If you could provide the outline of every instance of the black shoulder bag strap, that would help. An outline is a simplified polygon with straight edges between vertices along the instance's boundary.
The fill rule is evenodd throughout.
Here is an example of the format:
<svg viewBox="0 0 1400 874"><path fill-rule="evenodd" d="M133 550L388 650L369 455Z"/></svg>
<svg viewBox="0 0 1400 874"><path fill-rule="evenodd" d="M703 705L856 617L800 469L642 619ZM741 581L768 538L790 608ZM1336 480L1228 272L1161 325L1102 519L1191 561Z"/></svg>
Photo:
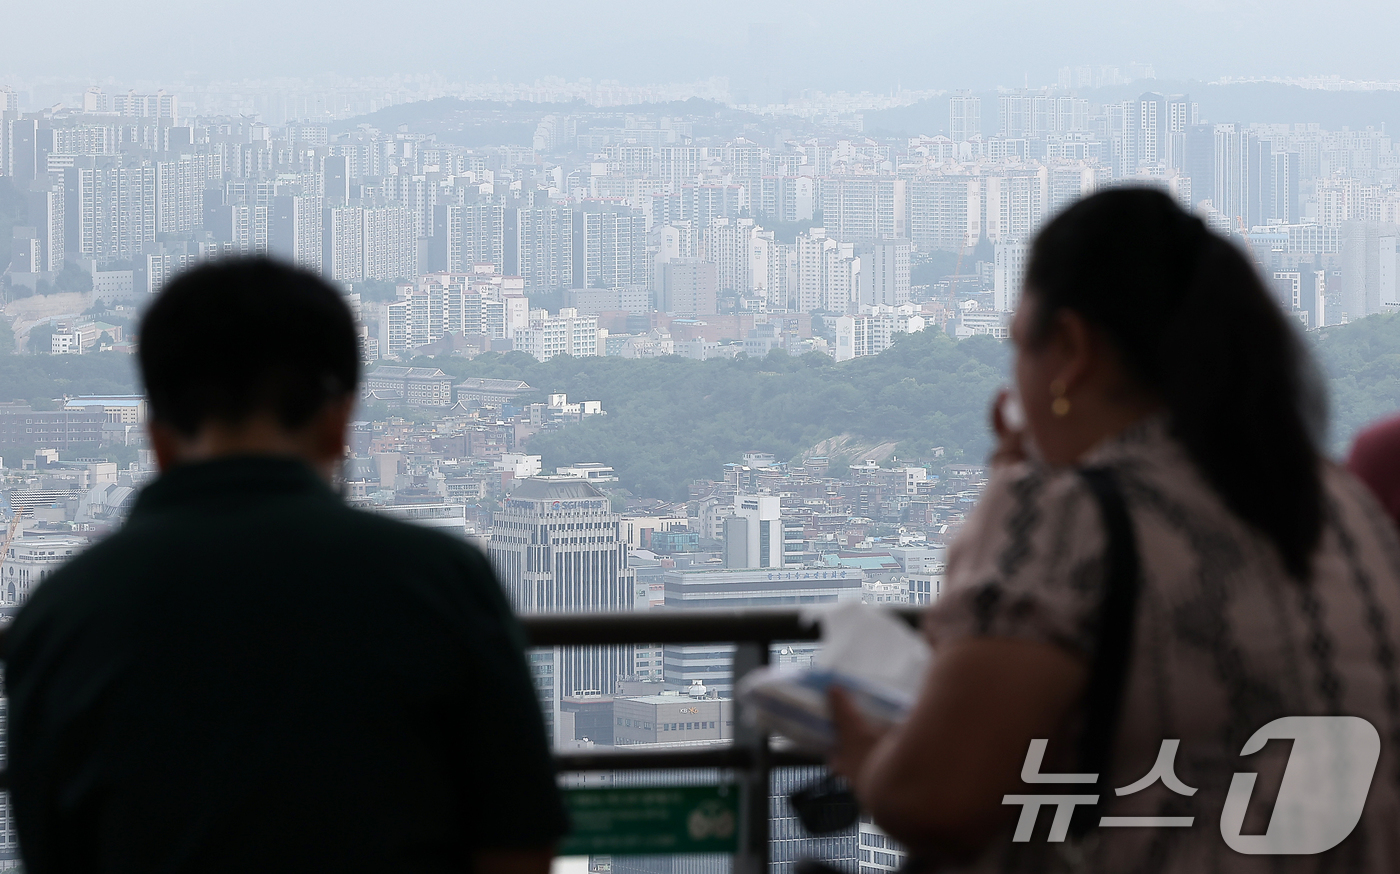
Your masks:
<svg viewBox="0 0 1400 874"><path fill-rule="evenodd" d="M1078 472L1099 505L1106 535L1105 576L1097 630L1097 641L1085 696L1084 719L1078 754L1080 773L1098 773L1099 805L1077 809L1069 830L1074 838L1081 838L1099 821L1099 808L1106 803L1111 790L1108 773L1120 719L1126 681L1130 664L1141 573L1137 543L1118 478L1112 468L1083 468Z"/></svg>

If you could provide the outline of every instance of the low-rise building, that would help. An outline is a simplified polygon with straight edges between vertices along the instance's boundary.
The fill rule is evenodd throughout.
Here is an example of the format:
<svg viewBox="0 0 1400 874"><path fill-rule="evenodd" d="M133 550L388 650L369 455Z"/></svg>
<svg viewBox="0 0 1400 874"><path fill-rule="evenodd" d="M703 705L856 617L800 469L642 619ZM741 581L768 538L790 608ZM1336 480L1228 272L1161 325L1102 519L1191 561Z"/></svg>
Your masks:
<svg viewBox="0 0 1400 874"><path fill-rule="evenodd" d="M682 691L631 698L616 698L613 703L613 733L615 746L638 744L674 743L731 739L734 732L733 701L727 698L709 697L707 688L696 682Z"/></svg>
<svg viewBox="0 0 1400 874"><path fill-rule="evenodd" d="M363 396L385 398L396 393L404 405L419 407L450 407L452 403L452 378L439 369L388 365L383 365L366 375L362 389Z"/></svg>
<svg viewBox="0 0 1400 874"><path fill-rule="evenodd" d="M30 405L16 404L0 404L0 446L14 446L21 447L42 446L64 450L83 445L100 443L107 418L105 410L85 408L48 411L36 411Z"/></svg>
<svg viewBox="0 0 1400 874"><path fill-rule="evenodd" d="M484 378L475 377L466 379L455 386L456 401L473 408L489 407L497 408L503 405L515 403L520 397L535 391L528 383L520 380Z"/></svg>
<svg viewBox="0 0 1400 874"><path fill-rule="evenodd" d="M81 551L87 544L86 538L70 535L26 534L12 540L0 560L0 594L5 604L19 604L26 600L30 593L65 562Z"/></svg>

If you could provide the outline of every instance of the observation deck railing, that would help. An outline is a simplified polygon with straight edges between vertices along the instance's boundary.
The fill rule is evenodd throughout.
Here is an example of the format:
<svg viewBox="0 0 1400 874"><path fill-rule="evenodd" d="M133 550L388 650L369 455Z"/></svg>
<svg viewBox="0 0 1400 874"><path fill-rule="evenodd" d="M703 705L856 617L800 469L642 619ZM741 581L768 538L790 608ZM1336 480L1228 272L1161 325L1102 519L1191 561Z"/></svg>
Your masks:
<svg viewBox="0 0 1400 874"><path fill-rule="evenodd" d="M649 644L697 644L734 643L733 678L735 685L754 668L767 664L774 644L819 641L820 627L813 614L797 610L756 608L752 609L532 615L519 617L531 647ZM738 782L740 820L734 874L768 874L771 774L775 767L821 765L822 758L776 745L771 737L745 720L742 701L734 700L734 734L731 746L719 748L567 752L554 755L558 772L724 769L734 772ZM888 608L913 625L922 611L908 607ZM8 788L7 774L0 770L0 792Z"/></svg>
<svg viewBox="0 0 1400 874"><path fill-rule="evenodd" d="M767 663L774 644L819 641L821 628L813 612L783 609L755 608L751 609L664 611L608 614L590 613L522 616L520 620L532 647L635 644L705 644L733 642L737 647L733 662L733 681L735 685L749 672ZM730 769L736 774L740 792L740 821L738 849L734 862L734 874L766 874L768 866L771 771L776 767L822 765L822 758L776 745L771 737L745 720L742 701L734 700L734 734L732 746L718 749L674 750L620 750L557 753L555 759L559 772L673 769ZM890 607L897 615L914 625L922 611L918 608Z"/></svg>

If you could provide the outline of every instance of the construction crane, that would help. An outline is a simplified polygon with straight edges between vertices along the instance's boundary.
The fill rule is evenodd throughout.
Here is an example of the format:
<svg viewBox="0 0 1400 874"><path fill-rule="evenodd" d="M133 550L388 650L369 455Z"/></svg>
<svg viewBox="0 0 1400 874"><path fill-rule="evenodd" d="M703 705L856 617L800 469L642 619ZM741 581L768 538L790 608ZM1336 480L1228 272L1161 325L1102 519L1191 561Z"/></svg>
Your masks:
<svg viewBox="0 0 1400 874"><path fill-rule="evenodd" d="M3 542L0 542L0 563L3 563L5 557L9 547L17 531L23 515L18 510L14 510L12 517L7 529Z"/></svg>
<svg viewBox="0 0 1400 874"><path fill-rule="evenodd" d="M955 270L950 282L949 295L950 303L955 305L955 295L962 262L967 240L967 234L963 233L955 265Z"/></svg>

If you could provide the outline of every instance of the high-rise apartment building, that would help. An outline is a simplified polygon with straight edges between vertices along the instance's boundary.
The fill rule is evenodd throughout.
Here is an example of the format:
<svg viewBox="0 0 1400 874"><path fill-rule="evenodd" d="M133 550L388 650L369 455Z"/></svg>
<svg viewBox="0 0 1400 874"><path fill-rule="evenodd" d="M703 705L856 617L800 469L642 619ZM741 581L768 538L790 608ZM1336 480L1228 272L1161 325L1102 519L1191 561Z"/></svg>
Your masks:
<svg viewBox="0 0 1400 874"><path fill-rule="evenodd" d="M1088 196L1096 190L1100 169L1097 165L1082 161L1072 161L1053 165L1048 170L1048 195L1047 216L1052 216L1084 197Z"/></svg>
<svg viewBox="0 0 1400 874"><path fill-rule="evenodd" d="M983 178L984 209L986 236L991 242L1024 241L1032 237L1046 216L1049 197L1049 175L1046 167L1039 165L1010 167L997 174L990 174Z"/></svg>
<svg viewBox="0 0 1400 874"><path fill-rule="evenodd" d="M710 315L717 313L718 284L715 264L696 258L683 258L664 261L659 264L657 309L663 312L687 316Z"/></svg>
<svg viewBox="0 0 1400 874"><path fill-rule="evenodd" d="M915 245L947 251L955 251L976 246L982 236L982 180L975 176L935 176L909 180L907 187L909 237Z"/></svg>
<svg viewBox="0 0 1400 874"><path fill-rule="evenodd" d="M504 274L523 278L525 293L533 293L575 287L573 251L575 227L572 210L562 205L507 207L503 214L504 227L503 242Z"/></svg>
<svg viewBox="0 0 1400 874"><path fill-rule="evenodd" d="M717 286L720 291L732 293L747 291L750 287L749 239L753 233L756 223L751 219L716 218L700 232L699 257L715 265Z"/></svg>
<svg viewBox="0 0 1400 874"><path fill-rule="evenodd" d="M39 272L56 272L62 269L66 251L66 207L63 187L59 185L38 185L27 194L28 204L28 222L35 230L35 238L39 244L37 254Z"/></svg>
<svg viewBox="0 0 1400 874"><path fill-rule="evenodd" d="M319 194L307 195L284 194L273 197L269 223L268 252L299 266L319 273L322 268L324 228L322 198Z"/></svg>
<svg viewBox="0 0 1400 874"><path fill-rule="evenodd" d="M433 210L432 258L429 263L430 269L454 272L465 272L480 264L491 264L498 270L504 267L504 231L505 209L500 204L480 202L460 205L436 204Z"/></svg>
<svg viewBox="0 0 1400 874"><path fill-rule="evenodd" d="M848 311L853 305L860 281L861 262L855 251L855 244L831 239L823 228L813 228L798 236L794 248L796 269L792 281L793 294L792 307L799 312L823 311L840 314Z"/></svg>
<svg viewBox="0 0 1400 874"><path fill-rule="evenodd" d="M837 239L858 242L889 237L902 237L906 235L906 180L887 177L864 177L838 177L821 179L819 196L825 228Z"/></svg>
<svg viewBox="0 0 1400 874"><path fill-rule="evenodd" d="M341 205L328 205L323 208L323 234L322 275L331 281L358 282L365 280L365 248L363 211L361 207Z"/></svg>
<svg viewBox="0 0 1400 874"><path fill-rule="evenodd" d="M416 226L414 212L405 205L365 206L362 211L364 226L364 279L383 280L413 279L418 275Z"/></svg>
<svg viewBox="0 0 1400 874"><path fill-rule="evenodd" d="M124 166L119 156L84 157L65 170L65 215L70 233L65 235L66 244L74 254L100 261L135 259L144 245L155 242L157 222L156 173L153 164Z"/></svg>
<svg viewBox="0 0 1400 874"><path fill-rule="evenodd" d="M793 309L795 297L791 284L797 272L795 246L778 241L772 231L755 230L749 241L750 263L750 289L764 301L767 310L773 312L785 312Z"/></svg>
<svg viewBox="0 0 1400 874"><path fill-rule="evenodd" d="M201 225L203 205L203 191L215 177L210 155L180 155L176 160L158 162L154 164L157 206L157 234L183 234L193 231Z"/></svg>
<svg viewBox="0 0 1400 874"><path fill-rule="evenodd" d="M994 309L999 312L1013 312L1019 304L1022 294L1026 265L1029 255L1030 245L1025 240L1015 242L999 243L994 247L993 282Z"/></svg>
<svg viewBox="0 0 1400 874"><path fill-rule="evenodd" d="M966 91L954 92L949 101L950 122L949 135L954 143L962 143L981 136L981 98Z"/></svg>
<svg viewBox="0 0 1400 874"><path fill-rule="evenodd" d="M1185 169L1187 161L1187 133L1190 126L1197 123L1197 104L1191 103L1188 95L1164 95L1150 91L1137 99L1107 106L1109 133L1112 144L1115 178L1135 175L1139 168L1160 166L1178 170Z"/></svg>
<svg viewBox="0 0 1400 874"><path fill-rule="evenodd" d="M571 235L572 251L571 287L603 288L648 285L650 281L649 259L647 254L645 217L641 212L623 204L588 202L572 213L573 231Z"/></svg>
<svg viewBox="0 0 1400 874"><path fill-rule="evenodd" d="M856 249L860 260L859 285L855 300L860 305L885 306L898 306L909 302L910 292L911 246L908 239L898 240L886 239L863 244Z"/></svg>

